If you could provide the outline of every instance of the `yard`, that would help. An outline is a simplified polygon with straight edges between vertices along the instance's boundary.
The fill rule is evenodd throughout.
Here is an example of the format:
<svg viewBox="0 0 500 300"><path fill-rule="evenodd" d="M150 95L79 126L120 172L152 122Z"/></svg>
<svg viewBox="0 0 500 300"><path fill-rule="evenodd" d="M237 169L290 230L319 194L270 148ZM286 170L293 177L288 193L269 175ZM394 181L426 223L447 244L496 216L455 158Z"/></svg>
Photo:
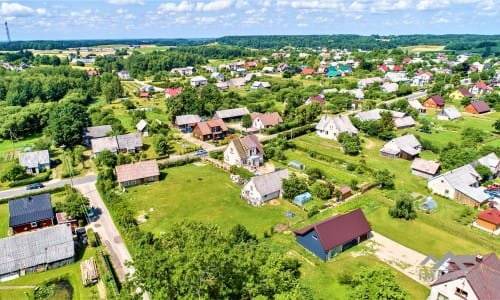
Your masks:
<svg viewBox="0 0 500 300"><path fill-rule="evenodd" d="M7 202L2 204L0 204L0 238L3 238L8 236L9 222L9 210Z"/></svg>

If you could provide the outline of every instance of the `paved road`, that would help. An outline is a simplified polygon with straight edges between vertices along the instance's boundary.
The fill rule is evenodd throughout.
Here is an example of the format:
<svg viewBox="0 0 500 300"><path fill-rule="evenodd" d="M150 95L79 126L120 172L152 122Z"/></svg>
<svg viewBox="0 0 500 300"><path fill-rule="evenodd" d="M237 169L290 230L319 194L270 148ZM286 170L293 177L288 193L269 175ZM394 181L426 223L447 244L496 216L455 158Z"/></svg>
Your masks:
<svg viewBox="0 0 500 300"><path fill-rule="evenodd" d="M114 266L118 277L121 282L125 282L126 274L133 274L134 269L125 265L125 261L132 261L131 256L116 227L110 215L108 210L96 188L95 181L77 185L75 187L80 190L82 194L88 197L91 205L95 208L97 215L96 219L89 225L94 231L98 233L103 244L105 244Z"/></svg>
<svg viewBox="0 0 500 300"><path fill-rule="evenodd" d="M71 179L66 179L62 180L58 179L54 179L42 184L44 184L44 188L39 189L35 190L26 190L25 186L17 188L7 190L3 191L0 191L0 199L4 198L8 198L16 196L21 196L30 192L37 192L41 190L45 190L54 188L61 187L67 184L71 184ZM78 185L96 181L98 175L90 174L85 176L73 178L73 185Z"/></svg>

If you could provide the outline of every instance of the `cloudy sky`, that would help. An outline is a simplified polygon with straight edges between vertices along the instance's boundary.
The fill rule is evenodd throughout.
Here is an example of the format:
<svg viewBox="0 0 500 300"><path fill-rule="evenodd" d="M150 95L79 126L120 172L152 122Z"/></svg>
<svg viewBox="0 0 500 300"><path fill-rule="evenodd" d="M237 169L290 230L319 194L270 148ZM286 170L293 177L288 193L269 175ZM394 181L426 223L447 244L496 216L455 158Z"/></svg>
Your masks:
<svg viewBox="0 0 500 300"><path fill-rule="evenodd" d="M53 39L153 38L172 38L217 37L228 35L309 34L336 34L347 33L367 35L372 34L422 34L465 33L500 34L500 0L65 0L0 0L0 22L8 21L12 40ZM1 27L0 40L6 40L5 31Z"/></svg>

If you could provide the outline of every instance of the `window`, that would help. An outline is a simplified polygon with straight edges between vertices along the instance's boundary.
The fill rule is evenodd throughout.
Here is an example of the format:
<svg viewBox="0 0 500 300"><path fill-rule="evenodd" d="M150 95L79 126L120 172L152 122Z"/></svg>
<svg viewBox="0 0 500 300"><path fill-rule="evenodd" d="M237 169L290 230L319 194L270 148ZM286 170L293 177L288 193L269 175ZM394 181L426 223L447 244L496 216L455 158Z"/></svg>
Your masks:
<svg viewBox="0 0 500 300"><path fill-rule="evenodd" d="M152 176L148 178L149 183L150 182L153 182L154 180L154 176Z"/></svg>
<svg viewBox="0 0 500 300"><path fill-rule="evenodd" d="M467 299L468 293L465 291L457 287L455 292L455 296L456 295L464 299Z"/></svg>
<svg viewBox="0 0 500 300"><path fill-rule="evenodd" d="M31 222L30 226L31 224L31 227L37 227L37 222Z"/></svg>
<svg viewBox="0 0 500 300"><path fill-rule="evenodd" d="M440 293L438 293L438 295L436 299L439 300L448 300L449 298Z"/></svg>
<svg viewBox="0 0 500 300"><path fill-rule="evenodd" d="M315 234L313 234L312 237L313 239L318 240L318 236Z"/></svg>

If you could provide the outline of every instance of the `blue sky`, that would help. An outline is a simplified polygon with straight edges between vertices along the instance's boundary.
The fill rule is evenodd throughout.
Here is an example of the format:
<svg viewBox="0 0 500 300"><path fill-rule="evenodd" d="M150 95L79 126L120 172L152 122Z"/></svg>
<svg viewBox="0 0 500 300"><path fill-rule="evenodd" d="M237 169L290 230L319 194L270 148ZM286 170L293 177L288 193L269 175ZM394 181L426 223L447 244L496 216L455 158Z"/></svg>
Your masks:
<svg viewBox="0 0 500 300"><path fill-rule="evenodd" d="M310 34L338 34L347 33L367 35L372 34L424 34L463 33L500 34L500 0L152 0L45 0L0 0L0 22L8 21L12 40L50 39L163 38L219 37L226 35ZM0 40L7 40L3 28L0 32Z"/></svg>

